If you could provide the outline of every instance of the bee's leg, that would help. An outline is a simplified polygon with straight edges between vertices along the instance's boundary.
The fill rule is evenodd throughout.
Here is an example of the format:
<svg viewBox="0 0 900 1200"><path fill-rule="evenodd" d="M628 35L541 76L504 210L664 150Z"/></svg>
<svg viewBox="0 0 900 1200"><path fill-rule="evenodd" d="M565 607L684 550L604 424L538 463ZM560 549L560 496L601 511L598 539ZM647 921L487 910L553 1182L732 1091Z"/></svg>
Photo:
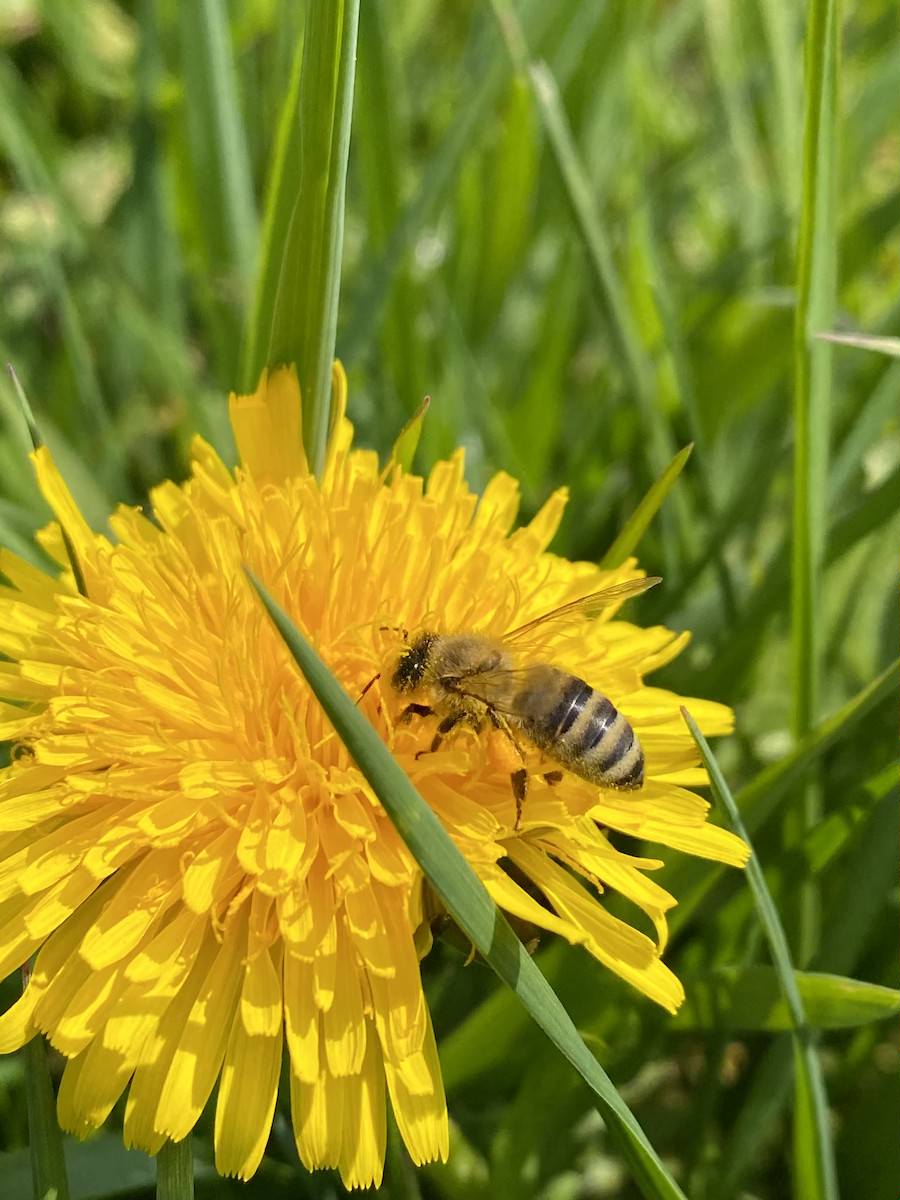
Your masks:
<svg viewBox="0 0 900 1200"><path fill-rule="evenodd" d="M497 729L505 734L515 749L521 761L525 763L525 754L508 720L494 709L489 709L488 714L492 722Z"/></svg>
<svg viewBox="0 0 900 1200"><path fill-rule="evenodd" d="M563 772L558 770L555 770L544 773L543 778L546 783L551 786L556 786L563 780Z"/></svg>
<svg viewBox="0 0 900 1200"><path fill-rule="evenodd" d="M445 735L449 732L464 719L465 713L456 713L445 717L439 724L428 751L421 750L415 754L417 759L426 753L433 753L438 749Z"/></svg>
<svg viewBox="0 0 900 1200"><path fill-rule="evenodd" d="M513 772L510 777L516 806L516 817L514 829L518 830L521 819L523 806L528 790L528 774L525 768L521 768Z"/></svg>
<svg viewBox="0 0 900 1200"><path fill-rule="evenodd" d="M523 804L528 790L528 772L524 766L514 772L510 776L516 807L516 817L514 829L518 829L520 824ZM496 728L505 734L515 749L520 759L524 764L526 760L524 752L508 720L494 709L490 708L488 712L490 719Z"/></svg>
<svg viewBox="0 0 900 1200"><path fill-rule="evenodd" d="M397 724L404 724L409 722L413 716L425 717L432 715L433 709L429 706L416 703L411 703L402 711L397 720Z"/></svg>

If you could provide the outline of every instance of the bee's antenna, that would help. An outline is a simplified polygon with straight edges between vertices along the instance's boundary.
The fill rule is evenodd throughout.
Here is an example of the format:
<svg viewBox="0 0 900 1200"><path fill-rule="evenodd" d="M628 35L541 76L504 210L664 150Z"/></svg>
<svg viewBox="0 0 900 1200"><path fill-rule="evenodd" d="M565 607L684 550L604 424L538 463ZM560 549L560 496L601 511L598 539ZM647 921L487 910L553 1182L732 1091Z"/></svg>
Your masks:
<svg viewBox="0 0 900 1200"><path fill-rule="evenodd" d="M355 704L358 706L367 693L380 677L381 673L379 672L374 675L367 683L357 698Z"/></svg>

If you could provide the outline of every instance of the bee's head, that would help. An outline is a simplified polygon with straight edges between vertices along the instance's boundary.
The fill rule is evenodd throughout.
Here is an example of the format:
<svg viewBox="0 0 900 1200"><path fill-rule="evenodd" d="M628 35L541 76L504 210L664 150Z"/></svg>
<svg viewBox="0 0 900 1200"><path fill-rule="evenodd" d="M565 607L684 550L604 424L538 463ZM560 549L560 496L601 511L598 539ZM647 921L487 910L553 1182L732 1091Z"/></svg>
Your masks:
<svg viewBox="0 0 900 1200"><path fill-rule="evenodd" d="M422 633L401 654L391 679L391 686L399 693L410 693L415 691L421 684L433 643L436 639L434 634Z"/></svg>

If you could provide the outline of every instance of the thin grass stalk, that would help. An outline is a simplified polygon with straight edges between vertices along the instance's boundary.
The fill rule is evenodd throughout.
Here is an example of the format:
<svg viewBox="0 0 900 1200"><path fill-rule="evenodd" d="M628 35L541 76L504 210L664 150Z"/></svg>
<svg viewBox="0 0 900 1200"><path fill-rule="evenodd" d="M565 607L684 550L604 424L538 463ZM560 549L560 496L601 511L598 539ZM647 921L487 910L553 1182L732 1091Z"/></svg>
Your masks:
<svg viewBox="0 0 900 1200"><path fill-rule="evenodd" d="M831 347L812 336L832 326L836 277L835 151L837 91L837 0L809 0L805 66L806 100L801 211L797 255L797 299L794 330L794 472L791 627L793 708L792 721L794 736L802 740L817 720L820 699L823 652L822 592L827 512L827 472L831 390ZM802 966L814 956L820 936L820 902L815 881L801 882L796 927L797 958ZM812 828L822 815L821 781L813 775L804 786L801 820L805 828Z"/></svg>
<svg viewBox="0 0 900 1200"><path fill-rule="evenodd" d="M323 470L331 410L331 382L335 348L343 240L345 196L355 77L359 0L314 0L308 11L300 76L298 112L300 144L300 167L296 196L278 281L267 359L268 363L296 362L303 400L303 437L309 462L317 475Z"/></svg>

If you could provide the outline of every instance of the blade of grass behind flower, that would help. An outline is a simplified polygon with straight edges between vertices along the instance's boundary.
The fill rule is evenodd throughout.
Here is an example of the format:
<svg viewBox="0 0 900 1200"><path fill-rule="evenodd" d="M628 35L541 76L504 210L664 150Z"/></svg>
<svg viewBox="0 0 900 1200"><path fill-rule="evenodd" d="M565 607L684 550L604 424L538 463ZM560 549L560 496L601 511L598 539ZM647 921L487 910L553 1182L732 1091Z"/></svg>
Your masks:
<svg viewBox="0 0 900 1200"><path fill-rule="evenodd" d="M249 579L322 707L416 859L456 922L502 980L513 990L534 1019L592 1089L645 1197L683 1198L683 1194L658 1157L639 1124L580 1037L567 1012L430 807L426 805L371 724L260 581L248 570Z"/></svg>
<svg viewBox="0 0 900 1200"><path fill-rule="evenodd" d="M305 30L296 114L299 140L299 174L284 181L284 187L293 187L295 197L277 283L266 363L296 363L303 397L303 434L308 458L316 473L322 471L331 412L332 364L334 360L343 240L345 194L355 77L359 0L334 0L309 6Z"/></svg>
<svg viewBox="0 0 900 1200"><path fill-rule="evenodd" d="M766 87L763 102L769 104L769 135L774 145L774 161L778 171L784 211L792 215L797 209L798 195L796 166L801 154L801 132L799 117L798 73L795 68L794 33L795 11L780 0L763 0L760 4L760 16L771 60L772 87Z"/></svg>
<svg viewBox="0 0 900 1200"><path fill-rule="evenodd" d="M900 358L900 338L869 335L858 333L823 332L815 335L818 340L839 345L849 346L880 353L892 358Z"/></svg>
<svg viewBox="0 0 900 1200"><path fill-rule="evenodd" d="M794 484L791 580L792 720L794 734L802 738L815 723L820 698L824 620L821 605L827 512L827 472L831 395L831 346L812 340L812 334L832 324L835 295L836 196L834 165L838 66L838 19L835 0L808 0L805 66L805 113L802 194L797 257L797 298L794 329ZM820 936L819 896L816 884L809 879L800 883L796 916L796 943L799 961L804 964L814 955ZM787 818L789 824L800 820L810 829L821 816L821 783L812 777L805 785L802 808Z"/></svg>
<svg viewBox="0 0 900 1200"><path fill-rule="evenodd" d="M253 296L244 335L241 366L242 387L247 390L253 389L264 366L272 327L274 310L286 239L296 198L301 162L298 110L303 46L299 43L295 52L288 89L282 105L274 149L269 167L259 253Z"/></svg>
<svg viewBox="0 0 900 1200"><path fill-rule="evenodd" d="M202 197L202 224L209 260L219 272L226 266L234 276L242 303L253 273L256 256L257 221L246 135L238 100L235 65L231 49L227 7L219 0L197 0L180 6L185 98L194 164Z"/></svg>
<svg viewBox="0 0 900 1200"><path fill-rule="evenodd" d="M411 142L409 107L392 10L386 0L370 0L361 6L354 150L355 173L366 232L366 262L378 263L386 252L400 217L405 161ZM385 428L394 428L409 417L432 380L421 316L426 307L421 293L423 284L415 279L409 262L397 262L388 286L382 318L374 323L379 350L376 356L379 380L385 381L379 404L379 418Z"/></svg>
<svg viewBox="0 0 900 1200"><path fill-rule="evenodd" d="M613 544L602 558L600 566L606 568L612 568L620 565L635 550L648 526L665 501L666 497L680 475L693 450L693 442L678 452L662 474L654 483L643 498L616 538Z"/></svg>
<svg viewBox="0 0 900 1200"><path fill-rule="evenodd" d="M762 868L754 851L740 812L708 743L687 710L683 706L681 711L699 750L716 798L727 815L730 826L751 848L746 875L787 1008L792 1029L795 1095L794 1120L794 1181L797 1194L812 1200L837 1200L837 1184L833 1150L821 1064L808 1024L783 926L768 889Z"/></svg>

